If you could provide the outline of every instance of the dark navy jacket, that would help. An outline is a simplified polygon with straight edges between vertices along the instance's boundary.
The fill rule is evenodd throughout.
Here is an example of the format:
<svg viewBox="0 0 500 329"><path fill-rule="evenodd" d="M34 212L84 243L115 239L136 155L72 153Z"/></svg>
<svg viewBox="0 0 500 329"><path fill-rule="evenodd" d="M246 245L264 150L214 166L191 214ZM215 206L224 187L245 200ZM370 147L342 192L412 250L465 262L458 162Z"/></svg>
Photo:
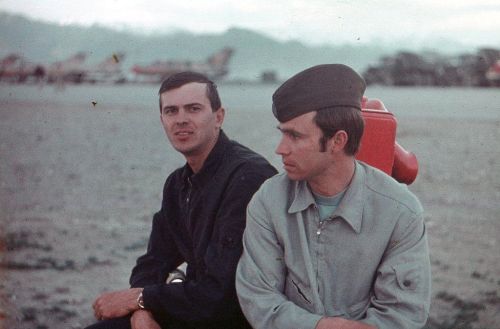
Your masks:
<svg viewBox="0 0 500 329"><path fill-rule="evenodd" d="M195 175L187 164L173 172L167 179L164 187L162 206L160 211L154 215L147 253L139 258L130 278L131 287L144 287L143 295L145 308L157 314L196 324L195 328L244 328L248 326L241 312L235 292L235 270L242 251L242 235L245 227L246 207L252 196L266 179L274 175L276 171L264 158L247 148L231 140L221 131L219 138L200 171ZM168 274L183 262L187 262L186 281L181 283L164 284Z"/></svg>

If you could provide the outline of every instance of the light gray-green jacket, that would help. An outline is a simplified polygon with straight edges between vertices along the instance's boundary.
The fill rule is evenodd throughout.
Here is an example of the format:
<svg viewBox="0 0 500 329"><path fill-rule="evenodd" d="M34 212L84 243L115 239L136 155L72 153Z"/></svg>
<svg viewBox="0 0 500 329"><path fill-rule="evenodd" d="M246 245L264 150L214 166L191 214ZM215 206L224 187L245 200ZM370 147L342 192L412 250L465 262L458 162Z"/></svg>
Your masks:
<svg viewBox="0 0 500 329"><path fill-rule="evenodd" d="M421 204L406 187L380 171L361 162L357 162L353 179L336 211L332 214L331 219L320 222L317 206L306 182L289 180L284 173L265 181L248 206L246 229L244 235L244 252L237 268L236 283L239 300L244 314L255 329L313 329L322 316L337 316L361 321L382 328L422 328L428 318L431 280L429 254Z"/></svg>

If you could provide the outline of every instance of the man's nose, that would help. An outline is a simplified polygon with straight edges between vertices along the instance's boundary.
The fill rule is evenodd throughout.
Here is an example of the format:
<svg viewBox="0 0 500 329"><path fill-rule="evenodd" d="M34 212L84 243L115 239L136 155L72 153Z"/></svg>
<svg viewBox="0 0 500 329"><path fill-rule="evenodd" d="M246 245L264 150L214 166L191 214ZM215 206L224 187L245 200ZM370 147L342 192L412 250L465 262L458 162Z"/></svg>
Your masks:
<svg viewBox="0 0 500 329"><path fill-rule="evenodd" d="M284 138L282 137L279 144L278 145L275 151L275 153L282 156L290 153L289 147L288 147L286 142Z"/></svg>
<svg viewBox="0 0 500 329"><path fill-rule="evenodd" d="M181 124L179 125L186 124L189 120L189 116L187 112L185 111L181 109L181 111L180 109L175 117L175 120L176 124Z"/></svg>

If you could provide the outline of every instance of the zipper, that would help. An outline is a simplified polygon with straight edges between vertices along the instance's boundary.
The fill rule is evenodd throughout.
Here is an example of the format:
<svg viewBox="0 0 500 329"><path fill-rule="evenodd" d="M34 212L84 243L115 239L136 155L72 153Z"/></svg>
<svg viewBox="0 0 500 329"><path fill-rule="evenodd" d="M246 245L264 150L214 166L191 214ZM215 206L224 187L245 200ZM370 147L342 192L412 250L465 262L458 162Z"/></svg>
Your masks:
<svg viewBox="0 0 500 329"><path fill-rule="evenodd" d="M315 213L316 211L316 216L318 220L318 223L316 233L317 240L319 243L320 238L325 222L325 221L320 219L320 215L319 210L317 205L314 205Z"/></svg>
<svg viewBox="0 0 500 329"><path fill-rule="evenodd" d="M187 179L189 185L186 198L186 203L189 207L189 205L192 189L192 184L191 179L189 176Z"/></svg>
<svg viewBox="0 0 500 329"><path fill-rule="evenodd" d="M186 215L185 224L188 231L189 233L190 231L191 233L193 224L191 220L191 209L190 204L192 191L193 187L192 182L190 177L187 178L188 186L185 201L186 202L185 211L185 217Z"/></svg>
<svg viewBox="0 0 500 329"><path fill-rule="evenodd" d="M318 243L320 238L325 222L325 220L320 220L318 224L317 230L316 233L318 241Z"/></svg>

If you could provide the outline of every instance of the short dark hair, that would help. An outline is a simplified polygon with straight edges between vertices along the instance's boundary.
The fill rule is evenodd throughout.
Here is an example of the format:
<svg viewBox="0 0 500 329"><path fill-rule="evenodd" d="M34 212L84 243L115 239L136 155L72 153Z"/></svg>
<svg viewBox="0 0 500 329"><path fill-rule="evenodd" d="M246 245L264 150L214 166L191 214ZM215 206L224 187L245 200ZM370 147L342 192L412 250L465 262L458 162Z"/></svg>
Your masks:
<svg viewBox="0 0 500 329"><path fill-rule="evenodd" d="M345 130L348 136L348 140L344 149L347 155L355 155L358 151L361 139L364 129L364 121L360 110L353 107L335 107L331 108L326 108L318 110L313 120L322 131L323 135L320 139L320 147L321 152L326 152L326 143L331 138L340 130Z"/></svg>
<svg viewBox="0 0 500 329"><path fill-rule="evenodd" d="M186 84L195 82L198 83L202 83L206 84L206 93L211 105L213 113L221 107L221 103L216 84L204 75L196 72L187 71L174 74L168 77L163 81L159 90L159 99L160 113L162 108L161 99L161 94L167 91L178 88Z"/></svg>

